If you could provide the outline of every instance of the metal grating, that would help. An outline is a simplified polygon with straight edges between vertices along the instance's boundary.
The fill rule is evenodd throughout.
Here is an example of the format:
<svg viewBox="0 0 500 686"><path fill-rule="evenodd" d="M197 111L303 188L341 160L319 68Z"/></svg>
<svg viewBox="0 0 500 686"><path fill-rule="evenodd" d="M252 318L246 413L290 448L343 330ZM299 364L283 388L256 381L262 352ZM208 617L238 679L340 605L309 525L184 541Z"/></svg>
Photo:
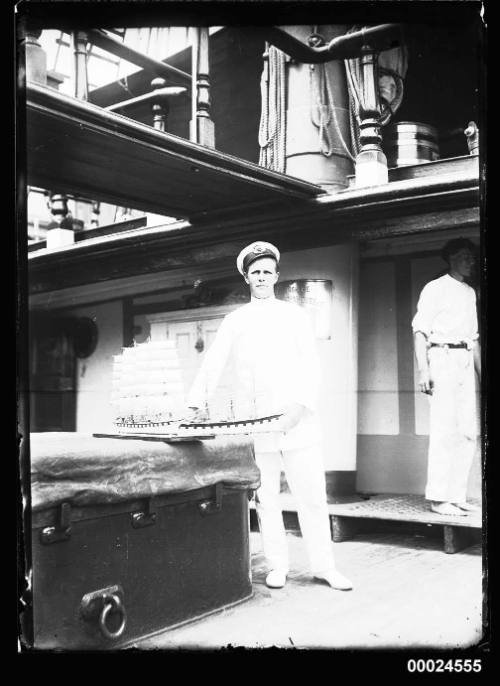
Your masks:
<svg viewBox="0 0 500 686"><path fill-rule="evenodd" d="M432 512L429 507L429 503L425 500L424 496L418 495L381 495L373 496L364 501L346 504L329 504L330 514L340 516L418 522L432 524L450 525L481 528L482 524L482 515L480 511L463 515L445 516ZM480 507L480 500L476 498L471 498L470 502Z"/></svg>

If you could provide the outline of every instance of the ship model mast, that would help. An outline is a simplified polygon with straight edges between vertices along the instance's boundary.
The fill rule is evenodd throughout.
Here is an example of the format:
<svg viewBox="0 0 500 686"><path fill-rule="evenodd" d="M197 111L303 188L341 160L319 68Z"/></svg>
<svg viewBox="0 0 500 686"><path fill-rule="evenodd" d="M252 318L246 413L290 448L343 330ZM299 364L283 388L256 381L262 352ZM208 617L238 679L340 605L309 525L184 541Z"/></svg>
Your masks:
<svg viewBox="0 0 500 686"><path fill-rule="evenodd" d="M115 409L114 425L119 436L126 437L169 439L238 434L248 434L277 431L278 420L283 415L259 413L256 392L244 402L236 402L239 412L235 410L235 398L230 393L226 406L226 411L218 412L211 408L206 387L203 418L190 421L183 420L184 390L178 351L173 341L167 340L140 344L123 349L122 354L114 357L112 402ZM265 397L259 406L265 407Z"/></svg>

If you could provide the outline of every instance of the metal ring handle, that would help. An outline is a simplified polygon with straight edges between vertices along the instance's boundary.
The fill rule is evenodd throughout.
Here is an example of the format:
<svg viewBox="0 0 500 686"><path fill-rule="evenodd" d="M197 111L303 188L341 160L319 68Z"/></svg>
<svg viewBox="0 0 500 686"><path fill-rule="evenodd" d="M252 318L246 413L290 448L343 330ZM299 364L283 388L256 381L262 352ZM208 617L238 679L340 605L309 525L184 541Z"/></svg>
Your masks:
<svg viewBox="0 0 500 686"><path fill-rule="evenodd" d="M99 618L99 627L104 637L110 640L114 640L120 637L123 633L126 625L127 617L125 609L119 596L114 594L106 597ZM109 630L106 623L108 615L114 608L121 613L122 618L120 625L117 630L113 632Z"/></svg>

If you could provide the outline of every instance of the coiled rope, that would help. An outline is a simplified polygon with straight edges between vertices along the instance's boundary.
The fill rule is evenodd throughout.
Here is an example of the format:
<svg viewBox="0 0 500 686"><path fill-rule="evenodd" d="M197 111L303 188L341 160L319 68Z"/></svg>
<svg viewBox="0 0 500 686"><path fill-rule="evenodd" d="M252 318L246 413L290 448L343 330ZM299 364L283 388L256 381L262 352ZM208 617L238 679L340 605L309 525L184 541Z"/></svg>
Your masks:
<svg viewBox="0 0 500 686"><path fill-rule="evenodd" d="M336 115L336 109L333 94L326 64L309 65L310 83L311 109L311 121L318 129L319 143L320 153L326 157L330 157L334 151L334 147L332 137L332 133L330 125L333 121L337 135L347 156L354 161L354 157L350 148L345 141Z"/></svg>
<svg viewBox="0 0 500 686"><path fill-rule="evenodd" d="M285 69L286 55L277 48L266 43L266 51L264 55L264 66L261 78L261 115L258 139L260 148L259 165L280 172L285 172L286 130L286 74Z"/></svg>

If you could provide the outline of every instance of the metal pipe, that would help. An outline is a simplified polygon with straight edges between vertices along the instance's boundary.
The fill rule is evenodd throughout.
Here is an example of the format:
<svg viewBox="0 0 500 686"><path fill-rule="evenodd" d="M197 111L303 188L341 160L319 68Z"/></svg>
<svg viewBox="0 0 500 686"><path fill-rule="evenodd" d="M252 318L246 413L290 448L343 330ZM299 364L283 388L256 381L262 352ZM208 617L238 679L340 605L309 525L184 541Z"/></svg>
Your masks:
<svg viewBox="0 0 500 686"><path fill-rule="evenodd" d="M330 41L327 45L316 47L309 46L278 27L262 28L266 40L273 44L291 57L303 63L320 63L340 59L348 59L359 57L363 45L369 45L372 50L378 51L395 47L392 42L402 35L402 24L383 24L336 37Z"/></svg>
<svg viewBox="0 0 500 686"><path fill-rule="evenodd" d="M103 109L110 111L114 111L133 106L141 103L145 103L160 97L178 96L187 92L187 89L183 87L164 87L139 96L107 106Z"/></svg>
<svg viewBox="0 0 500 686"><path fill-rule="evenodd" d="M371 50L376 51L395 47L392 43L396 37L400 37L401 34L402 24L385 24L360 30L352 33L337 37L331 40L328 45L315 48L312 49L319 54L327 53L335 59L344 59L356 56L364 46L369 46Z"/></svg>
<svg viewBox="0 0 500 686"><path fill-rule="evenodd" d="M178 80L185 84L191 84L191 75L183 71L165 63L154 59L137 51L130 47L123 44L107 35L102 29L92 29L87 32L89 42L114 55L145 69L147 69L171 81Z"/></svg>

